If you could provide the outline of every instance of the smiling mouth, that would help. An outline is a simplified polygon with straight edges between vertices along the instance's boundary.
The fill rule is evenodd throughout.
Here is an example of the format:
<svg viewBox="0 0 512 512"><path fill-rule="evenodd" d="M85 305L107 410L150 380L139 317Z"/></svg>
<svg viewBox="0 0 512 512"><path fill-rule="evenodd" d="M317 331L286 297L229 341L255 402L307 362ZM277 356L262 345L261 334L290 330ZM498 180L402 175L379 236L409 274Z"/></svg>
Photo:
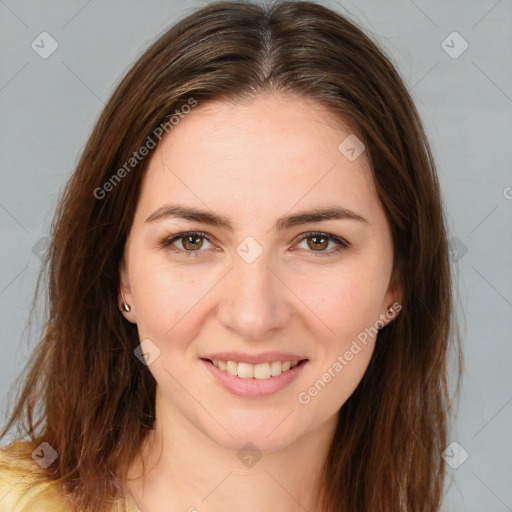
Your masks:
<svg viewBox="0 0 512 512"><path fill-rule="evenodd" d="M263 380L278 376L285 372L289 371L294 368L303 364L309 360L305 359L297 361L288 361L284 362L278 361L266 362L258 364L240 363L229 361L203 359L217 368L222 371L233 376L237 376L243 379L258 379Z"/></svg>

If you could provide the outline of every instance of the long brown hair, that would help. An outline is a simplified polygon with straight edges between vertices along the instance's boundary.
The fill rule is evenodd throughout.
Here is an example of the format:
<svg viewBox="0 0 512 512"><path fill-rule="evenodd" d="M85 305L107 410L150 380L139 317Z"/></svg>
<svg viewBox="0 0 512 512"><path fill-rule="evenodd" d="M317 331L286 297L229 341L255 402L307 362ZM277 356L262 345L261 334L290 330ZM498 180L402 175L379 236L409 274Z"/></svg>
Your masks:
<svg viewBox="0 0 512 512"><path fill-rule="evenodd" d="M419 116L405 85L387 56L356 25L334 11L313 2L287 1L264 5L246 2L216 2L191 13L160 36L142 55L118 85L99 118L77 166L64 191L52 225L51 241L39 281L47 279L48 309L41 338L25 370L24 380L2 436L13 426L36 446L44 440L57 450L60 458L46 470L50 480L58 480L82 510L101 511L106 501L122 494L124 469L136 455L155 418L155 379L133 354L140 342L136 326L125 320L118 310L119 266L135 210L147 158L125 167L137 150L155 138L156 129L192 98L200 104L212 99L245 99L266 91L294 94L323 103L338 117L356 127L367 148L376 188L392 230L394 249L394 279L403 289L401 314L381 330L370 364L360 384L341 408L335 436L322 474L321 509L327 512L398 511L436 511L441 505L445 473L442 459L453 403L447 384L450 350L455 354L456 382L460 381L462 362L459 330L454 319L453 288L445 214L434 162ZM124 166L121 180L111 179Z"/></svg>

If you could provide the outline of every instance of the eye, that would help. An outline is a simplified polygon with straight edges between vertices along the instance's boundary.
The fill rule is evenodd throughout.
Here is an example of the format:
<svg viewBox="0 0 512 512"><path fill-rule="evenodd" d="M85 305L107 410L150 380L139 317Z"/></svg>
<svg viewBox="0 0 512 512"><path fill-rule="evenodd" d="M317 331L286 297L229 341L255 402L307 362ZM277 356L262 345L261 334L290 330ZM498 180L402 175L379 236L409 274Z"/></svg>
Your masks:
<svg viewBox="0 0 512 512"><path fill-rule="evenodd" d="M299 243L310 240L311 242L306 242L310 253L314 256L328 256L341 251L350 247L350 243L341 238L331 234L320 232L309 232L300 236ZM179 253L185 254L187 256L198 256L204 246L203 239L210 243L210 239L205 232L183 232L174 234L167 237L159 243L160 247L164 248L168 247ZM335 247L327 251L325 250L330 243L334 243ZM181 244L181 248L174 245L177 241Z"/></svg>
<svg viewBox="0 0 512 512"><path fill-rule="evenodd" d="M204 243L202 239L206 240L210 243L207 235L202 232L184 232L171 235L160 242L159 246L163 248L173 246L175 252L185 253L188 256L197 256ZM173 244L179 240L182 248L176 247Z"/></svg>
<svg viewBox="0 0 512 512"><path fill-rule="evenodd" d="M341 251L350 247L352 244L341 238L331 234L320 232L310 232L302 235L299 241L301 243L306 240L307 249L312 249L310 252L315 256L328 256ZM331 242L335 244L335 247L327 251L325 250Z"/></svg>

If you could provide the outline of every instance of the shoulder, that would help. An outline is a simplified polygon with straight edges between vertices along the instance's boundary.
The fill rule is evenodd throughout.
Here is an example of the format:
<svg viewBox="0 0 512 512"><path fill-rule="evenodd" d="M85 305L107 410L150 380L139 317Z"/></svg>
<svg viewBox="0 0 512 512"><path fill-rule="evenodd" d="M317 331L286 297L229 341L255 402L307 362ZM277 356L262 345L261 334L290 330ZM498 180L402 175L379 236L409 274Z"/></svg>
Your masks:
<svg viewBox="0 0 512 512"><path fill-rule="evenodd" d="M22 440L7 446L0 446L0 512L54 512L58 510L63 512L72 511L69 504L57 488L56 484L45 477L45 473L32 456L35 447L30 442Z"/></svg>
<svg viewBox="0 0 512 512"><path fill-rule="evenodd" d="M36 461L40 448L25 440L19 440L8 446L0 446L0 512L74 512L75 509L54 481L49 480L45 471ZM125 499L115 500L112 505L112 512L141 512L129 492Z"/></svg>

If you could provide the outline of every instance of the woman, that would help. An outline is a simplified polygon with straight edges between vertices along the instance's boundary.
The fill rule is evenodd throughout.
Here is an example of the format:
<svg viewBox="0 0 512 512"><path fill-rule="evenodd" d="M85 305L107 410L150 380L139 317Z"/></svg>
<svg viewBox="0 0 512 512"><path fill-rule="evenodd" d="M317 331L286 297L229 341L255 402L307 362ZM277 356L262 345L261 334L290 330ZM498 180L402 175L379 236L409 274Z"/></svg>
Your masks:
<svg viewBox="0 0 512 512"><path fill-rule="evenodd" d="M267 7L245 2L216 2L193 13L166 32L144 53L120 83L98 121L58 207L46 264L49 281L49 319L4 432L17 425L21 437L1 453L0 510L72 510L103 511L226 510L341 511L435 511L441 506L444 478L442 459L451 407L447 389L447 359L451 342L460 361L459 337L453 320L452 289L444 211L433 159L419 117L404 85L390 61L363 32L340 15L312 2L279 2Z"/></svg>

